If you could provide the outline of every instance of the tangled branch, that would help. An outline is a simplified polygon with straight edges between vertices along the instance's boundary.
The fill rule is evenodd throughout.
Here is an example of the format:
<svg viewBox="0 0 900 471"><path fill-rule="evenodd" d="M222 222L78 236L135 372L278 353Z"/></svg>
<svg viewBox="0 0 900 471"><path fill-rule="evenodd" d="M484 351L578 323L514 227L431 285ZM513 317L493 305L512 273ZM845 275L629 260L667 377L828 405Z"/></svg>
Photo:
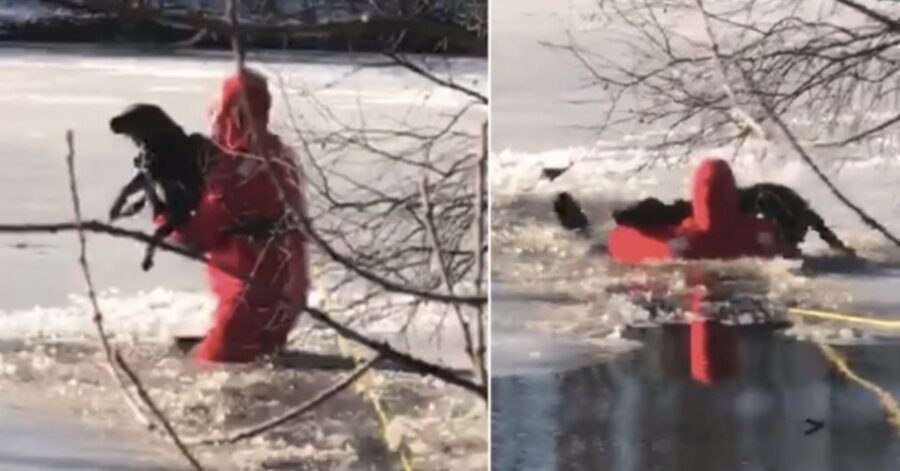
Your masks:
<svg viewBox="0 0 900 471"><path fill-rule="evenodd" d="M417 358L409 354L397 350L386 343L372 339L337 321L328 314L315 308L307 306L303 310L316 320L333 329L341 336L367 347L382 355L387 359L391 359L407 366L423 375L429 375L463 388L486 398L486 388L460 376L449 369ZM284 302L290 302L290 296L272 287L263 285L260 281L226 267L213 263L201 254L167 242L163 242L158 245L160 250L174 253L191 260L209 265L236 279L268 291ZM152 235L137 231L120 228L98 221L88 220L81 223L80 230L135 240L146 244L152 241ZM62 223L30 224L0 224L0 233L53 233L79 230L79 223Z"/></svg>
<svg viewBox="0 0 900 471"><path fill-rule="evenodd" d="M819 162L826 158L849 159L862 151L895 153L900 143L891 131L900 120L896 108L900 101L900 65L898 23L890 12L900 12L900 7L893 3L874 10L853 0L828 2L761 0L732 5L694 0L639 1L597 0L597 18L611 33L605 46L622 53L604 54L577 43L573 34L567 44L550 45L573 55L587 71L595 86L602 88L606 116L596 128L600 134L615 135L633 132L634 126L651 131L641 135L637 145L651 154L646 165L687 159L698 148L732 147L738 150L751 138L773 142L765 128L772 126L843 204L849 207L865 223L897 245L899 241L886 227L844 195L823 172L808 150L817 148Z"/></svg>

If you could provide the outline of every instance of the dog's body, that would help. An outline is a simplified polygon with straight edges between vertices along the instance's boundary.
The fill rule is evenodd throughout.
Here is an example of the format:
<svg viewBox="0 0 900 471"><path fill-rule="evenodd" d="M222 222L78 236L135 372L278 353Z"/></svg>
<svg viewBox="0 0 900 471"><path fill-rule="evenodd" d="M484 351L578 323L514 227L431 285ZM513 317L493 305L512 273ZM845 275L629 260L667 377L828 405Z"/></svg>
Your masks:
<svg viewBox="0 0 900 471"><path fill-rule="evenodd" d="M586 216L572 196L565 192L561 192L554 201L554 210L561 225L567 230L586 234L590 232L590 223Z"/></svg>
<svg viewBox="0 0 900 471"><path fill-rule="evenodd" d="M142 266L147 271L152 265L153 252L158 244L190 219L201 198L202 194L206 169L218 151L214 143L200 134L187 134L159 106L148 104L135 104L109 121L112 132L130 137L140 149L140 153L134 160L137 173L122 189L111 207L109 216L111 220L136 214L149 202L155 213L163 212L166 216L166 223L155 231L152 242L148 246ZM129 197L140 192L144 192L137 201L124 208Z"/></svg>
<svg viewBox="0 0 900 471"><path fill-rule="evenodd" d="M854 251L848 247L825 225L824 221L799 194L786 186L770 183L761 183L739 190L741 213L757 215L772 222L777 228L786 245L796 249L805 238L810 228L816 231L831 248L852 255ZM645 228L677 225L692 215L692 207L689 201L679 199L668 205L655 198L647 198L613 213L613 217L617 224L637 228ZM566 193L560 193L554 202L554 209L562 225L571 230L568 226L582 224L587 228L587 223L572 215L582 213L573 198Z"/></svg>

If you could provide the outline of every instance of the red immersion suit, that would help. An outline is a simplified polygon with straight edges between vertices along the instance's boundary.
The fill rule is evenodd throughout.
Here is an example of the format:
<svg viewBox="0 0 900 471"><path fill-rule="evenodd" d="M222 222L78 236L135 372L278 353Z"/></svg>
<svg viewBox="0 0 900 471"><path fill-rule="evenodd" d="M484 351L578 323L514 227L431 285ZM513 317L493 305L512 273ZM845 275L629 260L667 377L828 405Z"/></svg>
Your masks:
<svg viewBox="0 0 900 471"><path fill-rule="evenodd" d="M738 191L732 171L725 161L717 159L707 159L700 164L694 175L692 201L693 215L677 226L663 226L650 229L639 229L623 226L614 227L609 236L608 248L610 254L617 262L636 263L656 260L716 258L728 259L746 256L773 257L786 253L774 227L770 222L740 213Z"/></svg>
<svg viewBox="0 0 900 471"><path fill-rule="evenodd" d="M212 327L194 352L199 360L219 362L249 362L263 355L275 353L285 344L288 333L295 324L300 308L305 305L308 288L308 270L304 238L298 233L275 235L242 235L233 233L234 227L253 222L275 223L290 208L298 212L305 211L298 170L289 151L267 128L271 99L265 79L251 71L224 80L220 101L213 118L212 138L227 151L214 161L207 171L204 195L192 219L176 233L176 237L206 253L211 262L207 267L210 287L217 299ZM254 283L245 283L219 270L216 266L253 278ZM293 302L287 303L280 300L272 288L289 296ZM156 223L165 222L160 214ZM267 159L272 164L268 166L261 159Z"/></svg>

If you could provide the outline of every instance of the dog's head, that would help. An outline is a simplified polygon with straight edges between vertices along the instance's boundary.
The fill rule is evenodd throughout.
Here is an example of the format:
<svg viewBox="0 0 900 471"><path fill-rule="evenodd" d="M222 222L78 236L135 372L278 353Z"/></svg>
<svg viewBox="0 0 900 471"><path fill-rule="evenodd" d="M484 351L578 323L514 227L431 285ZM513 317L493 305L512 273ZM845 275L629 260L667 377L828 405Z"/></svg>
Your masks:
<svg viewBox="0 0 900 471"><path fill-rule="evenodd" d="M185 139L186 135L181 127L164 111L157 105L142 103L138 103L128 107L125 111L111 119L109 123L111 131L116 134L129 136L138 146L152 150L172 139Z"/></svg>

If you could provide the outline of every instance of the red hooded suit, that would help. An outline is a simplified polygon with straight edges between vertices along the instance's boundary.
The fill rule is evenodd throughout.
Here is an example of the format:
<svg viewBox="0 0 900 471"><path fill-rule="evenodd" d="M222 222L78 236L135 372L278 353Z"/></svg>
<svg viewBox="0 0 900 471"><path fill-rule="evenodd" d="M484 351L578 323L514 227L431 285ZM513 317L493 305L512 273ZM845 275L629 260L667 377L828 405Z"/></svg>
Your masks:
<svg viewBox="0 0 900 471"><path fill-rule="evenodd" d="M289 151L267 128L271 99L265 78L250 71L226 79L213 121L212 137L226 151L207 169L205 193L192 219L176 233L176 237L206 253L211 262L207 269L210 287L217 299L213 326L196 350L197 359L218 362L247 362L280 349L306 300L308 286L305 242L299 233L276 235L238 235L233 232L235 227L252 223L274 224L289 208L299 212L305 210L298 171ZM216 266L251 277L256 281L251 285L221 272ZM280 301L271 288L291 296L293 304ZM165 222L160 214L156 223Z"/></svg>
<svg viewBox="0 0 900 471"><path fill-rule="evenodd" d="M734 176L727 163L719 159L707 159L700 164L694 175L692 202L693 214L679 226L664 226L651 229L639 229L623 226L616 227L609 235L608 246L610 255L619 262L634 263L657 260L713 258L727 259L748 256L773 257L785 252L772 223L739 212L739 196Z"/></svg>

